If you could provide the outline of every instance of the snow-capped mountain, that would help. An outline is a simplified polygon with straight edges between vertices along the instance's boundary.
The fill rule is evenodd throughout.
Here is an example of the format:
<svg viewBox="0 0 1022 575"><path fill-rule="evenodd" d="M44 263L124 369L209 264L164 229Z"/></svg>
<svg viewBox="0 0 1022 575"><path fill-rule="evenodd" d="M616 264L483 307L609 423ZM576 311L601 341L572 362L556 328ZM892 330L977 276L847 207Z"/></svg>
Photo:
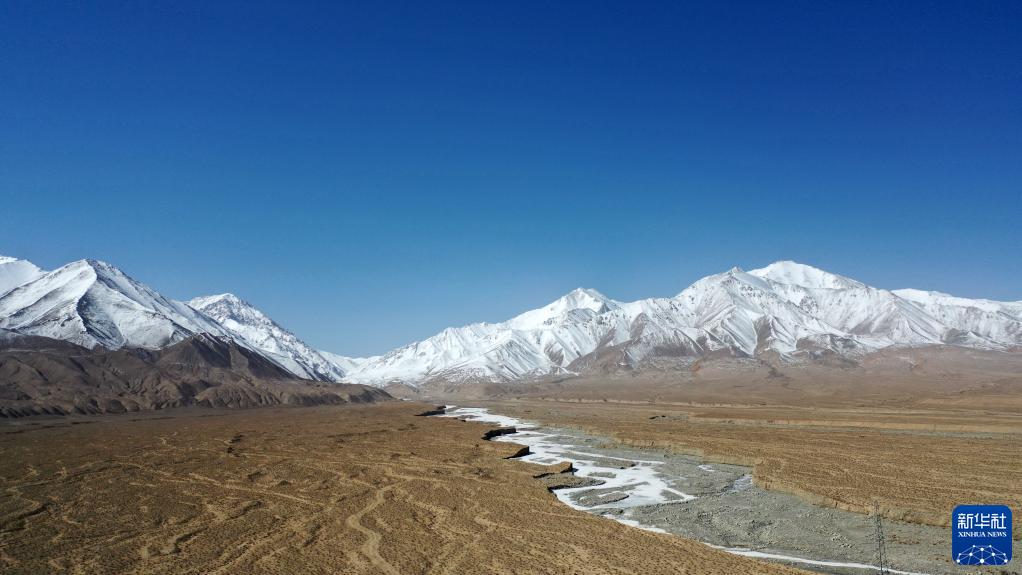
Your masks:
<svg viewBox="0 0 1022 575"><path fill-rule="evenodd" d="M325 381L339 381L344 377L343 356L326 357L272 320L261 311L231 293L200 297L189 300L188 305L213 319L238 339L244 340L257 349L270 354L292 373L304 378Z"/></svg>
<svg viewBox="0 0 1022 575"><path fill-rule="evenodd" d="M23 265L18 280L23 282L0 295L0 327L21 333L68 341L90 348L99 345L112 350L124 347L161 348L201 332L229 338L229 333L214 321L183 303L169 299L129 277L112 265L94 260L79 260L49 272L36 272Z"/></svg>
<svg viewBox="0 0 1022 575"><path fill-rule="evenodd" d="M948 328L910 303L898 297L890 291L871 287L856 281L812 268L816 272L805 272L800 269L810 267L792 262L779 262L758 270L749 273L765 280L770 290L810 316L817 318L832 331L852 337L868 349L877 349L894 345L919 345L944 343L944 335Z"/></svg>
<svg viewBox="0 0 1022 575"><path fill-rule="evenodd" d="M996 350L1009 350L1022 348L1022 304L974 300L912 290L888 291L806 265L786 261L748 272L737 268L699 280L672 298L655 298L626 303L613 300L593 290L578 289L546 306L497 324L482 323L447 329L430 338L351 365L346 376L349 381L379 384L398 381L413 385L428 380L460 381L467 380L511 381L556 374L581 373L599 366L615 365L639 368L659 358L696 358L715 351L741 357L774 356L786 361L809 361L824 355L835 355L853 360L878 349L902 346L953 345Z"/></svg>
<svg viewBox="0 0 1022 575"><path fill-rule="evenodd" d="M47 272L26 261L0 256L0 332L42 336L88 346L162 348L201 333L228 339L256 351L302 378L383 385L394 381L415 385L429 381L517 381L546 376L579 374L598 370L659 368L713 354L740 357L765 357L793 363L835 356L853 361L883 348L949 345L1000 351L1022 351L1022 302L998 302L909 289L890 291L788 260L747 272L737 268L700 279L673 297L618 302L592 289L577 289L541 308L532 310L500 323L479 323L445 330L429 338L374 357L352 358L314 349L254 307L231 294L195 298L188 304L169 299L106 263L84 259Z"/></svg>
<svg viewBox="0 0 1022 575"><path fill-rule="evenodd" d="M360 366L363 363L369 359L375 359L373 358L360 358L344 356L334 353L322 350L316 350L318 354L338 367L340 371L346 374Z"/></svg>
<svg viewBox="0 0 1022 575"><path fill-rule="evenodd" d="M10 257L0 256L0 296L15 288L31 281L41 276L45 272L30 262Z"/></svg>
<svg viewBox="0 0 1022 575"><path fill-rule="evenodd" d="M333 354L325 357L251 305L231 294L196 298L187 304L165 297L149 287L131 278L112 265L94 260L80 260L48 272L24 260L0 256L0 329L72 342L89 348L100 346L110 349L129 347L160 349L197 334L207 334L234 341L240 345L258 352L299 377L324 381L339 381L354 360Z"/></svg>
<svg viewBox="0 0 1022 575"><path fill-rule="evenodd" d="M429 377L445 376L451 379L489 379L512 380L558 372L577 358L591 352L600 341L605 330L597 319L619 305L596 291L578 289L540 309L529 311L501 324L480 323L458 328L449 328L430 338L360 362L348 374L348 381L377 382L391 380L414 381Z"/></svg>

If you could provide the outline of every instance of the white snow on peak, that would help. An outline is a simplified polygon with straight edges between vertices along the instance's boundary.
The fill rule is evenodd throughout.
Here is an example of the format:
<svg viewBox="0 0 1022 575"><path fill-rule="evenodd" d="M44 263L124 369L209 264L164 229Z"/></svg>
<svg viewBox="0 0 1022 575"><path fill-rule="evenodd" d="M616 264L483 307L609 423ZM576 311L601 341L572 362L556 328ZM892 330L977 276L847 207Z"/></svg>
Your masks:
<svg viewBox="0 0 1022 575"><path fill-rule="evenodd" d="M840 275L830 273L815 267L787 260L773 263L765 267L747 272L751 275L784 284L795 285L807 288L822 289L841 289L866 287L862 283Z"/></svg>
<svg viewBox="0 0 1022 575"><path fill-rule="evenodd" d="M923 292L888 291L807 265L782 260L747 273L738 267L700 279L673 298L655 298L626 303L615 301L593 290L577 289L547 305L498 324L483 323L446 329L434 336L383 355L355 362L349 370L347 380L377 384L398 381L414 385L434 378L454 382L468 380L513 381L542 376L577 373L610 362L617 366L637 367L661 354L671 357L696 357L715 350L750 357L769 352L793 361L829 353L852 359L885 347L937 345L954 345L992 349L1018 349L1022 344L1022 304L973 300Z"/></svg>
<svg viewBox="0 0 1022 575"><path fill-rule="evenodd" d="M593 289L577 288L540 309L526 311L507 322L516 329L535 329L551 322L555 322L566 314L575 310L584 310L596 313L602 313L608 310L617 308L619 304Z"/></svg>
<svg viewBox="0 0 1022 575"><path fill-rule="evenodd" d="M24 333L69 341L88 347L99 345L111 349L127 346L155 349L166 346L198 333L210 333L227 337L228 333L216 323L183 303L169 299L129 277L110 264L94 260L79 260L40 275L0 296L0 327Z"/></svg>
<svg viewBox="0 0 1022 575"><path fill-rule="evenodd" d="M199 307L217 304L222 302L228 305L235 305L239 306L248 304L232 293L222 293L213 295L195 297L188 302L190 306L198 308Z"/></svg>
<svg viewBox="0 0 1022 575"><path fill-rule="evenodd" d="M187 302L191 307L213 319L237 339L243 340L253 347L267 354L290 371L301 377L324 381L339 381L345 374L345 369L306 344L291 332L282 327L257 308L231 293L198 297Z"/></svg>
<svg viewBox="0 0 1022 575"><path fill-rule="evenodd" d="M567 367L573 361L590 352L606 334L606 328L596 319L620 309L620 304L591 289L578 288L541 308L523 313L503 323L479 323L456 328L448 328L429 338L394 350L384 355L358 360L356 366L347 373L346 381L374 383L397 381L412 383L425 379L442 377L454 379L514 380L556 373L572 373Z"/></svg>
<svg viewBox="0 0 1022 575"><path fill-rule="evenodd" d="M198 334L206 334L233 340L260 353L300 377L337 382L346 371L333 361L324 357L248 303L230 293L193 299L190 305L167 298L107 263L90 259L76 261L46 273L28 262L3 256L0 260L0 329L70 341L90 348L98 345L111 349L124 347L161 348Z"/></svg>
<svg viewBox="0 0 1022 575"><path fill-rule="evenodd" d="M161 348L195 335L206 334L233 340L260 353L300 377L330 381L340 380L345 372L344 364L353 363L323 356L249 304L230 293L193 299L190 305L167 298L106 262L89 259L75 261L47 273L27 261L0 255L0 329L70 341L90 348L98 345L111 349L124 347Z"/></svg>
<svg viewBox="0 0 1022 575"><path fill-rule="evenodd" d="M39 267L28 261L6 256L0 256L0 296L37 278L44 273Z"/></svg>
<svg viewBox="0 0 1022 575"><path fill-rule="evenodd" d="M890 347L949 345L996 350L1022 350L1022 302L1000 302L911 289L890 291L796 262L782 261L748 272L736 268L700 279L671 298L650 298L627 303L616 301L592 289L578 288L538 309L527 311L501 323L478 323L444 330L433 336L374 357L352 358L313 349L252 305L230 293L195 298L188 304L169 299L109 264L94 260L76 261L49 272L25 261L0 255L0 329L65 340L86 346L160 348L201 333L230 339L255 350L299 376L328 381L347 381L380 385L395 381L416 385L425 381L516 381L553 375L570 375L599 369L642 368L663 359L696 358L710 352L746 357L770 354L787 361L804 361L828 354L855 360L869 352Z"/></svg>

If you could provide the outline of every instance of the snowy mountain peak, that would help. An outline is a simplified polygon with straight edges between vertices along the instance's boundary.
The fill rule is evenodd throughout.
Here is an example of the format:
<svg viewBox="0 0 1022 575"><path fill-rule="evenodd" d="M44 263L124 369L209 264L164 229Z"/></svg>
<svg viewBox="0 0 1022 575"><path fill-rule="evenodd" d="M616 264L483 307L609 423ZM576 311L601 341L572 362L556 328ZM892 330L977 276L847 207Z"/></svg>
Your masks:
<svg viewBox="0 0 1022 575"><path fill-rule="evenodd" d="M564 296L555 301L554 304L560 304L566 309L589 309L595 311L616 303L596 290L588 288L582 288L580 287L573 290Z"/></svg>
<svg viewBox="0 0 1022 575"><path fill-rule="evenodd" d="M212 306L219 304L237 309L242 309L247 307L261 314L261 313L249 304L237 296L232 293L224 293L214 295L195 297L187 303L195 309Z"/></svg>
<svg viewBox="0 0 1022 575"><path fill-rule="evenodd" d="M736 266L725 272L704 277L698 280L677 295L674 299L688 300L699 299L705 294L717 289L744 289L769 290L769 285L761 278L751 275Z"/></svg>
<svg viewBox="0 0 1022 575"><path fill-rule="evenodd" d="M85 346L162 348L198 334L231 339L304 378L382 385L396 380L414 385L429 381L511 381L621 369L661 369L711 354L801 362L836 355L854 363L873 351L893 347L947 345L1005 351L1022 350L1022 302L1000 302L911 289L888 291L793 261L780 261L747 273L738 267L700 279L673 298L651 298L623 304L592 289L577 288L546 305L499 323L479 323L445 329L436 335L377 356L356 359L315 350L246 301L231 293L194 298L188 305L167 298L108 263L90 259L73 262L49 272L21 259L0 256L0 331L57 338Z"/></svg>
<svg viewBox="0 0 1022 575"><path fill-rule="evenodd" d="M765 267L747 272L751 275L783 284L794 285L814 289L838 289L861 288L866 286L860 282L807 265L788 260L773 263Z"/></svg>
<svg viewBox="0 0 1022 575"><path fill-rule="evenodd" d="M88 347L99 345L111 349L126 347L161 348L195 335L205 334L225 339L233 339L242 345L258 351L299 377L335 381L344 376L344 369L324 357L248 303L230 293L194 299L189 305L167 298L108 263L93 259L83 259L69 263L51 272L44 272L31 264L12 258L4 258L0 264L0 328L69 341Z"/></svg>
<svg viewBox="0 0 1022 575"><path fill-rule="evenodd" d="M267 315L244 300L231 293L197 297L189 301L188 305L214 320L235 337L270 355L273 359L298 376L316 380L339 381L345 374L345 369L336 362L324 356L271 319Z"/></svg>
<svg viewBox="0 0 1022 575"><path fill-rule="evenodd" d="M880 290L852 279L792 261L780 261L747 273L738 267L700 279L673 298L657 298L628 303L617 302L593 290L577 289L541 308L521 314L506 322L449 328L432 337L353 364L349 374L350 381L381 384L398 380L413 385L429 381L455 382L472 380L509 381L602 369L637 368L682 362L711 353L755 358L765 354L788 361L809 361L834 355L856 362L868 353L888 347L946 345L1005 350L1022 349L1022 304L962 299L929 292Z"/></svg>
<svg viewBox="0 0 1022 575"><path fill-rule="evenodd" d="M227 320L267 323L273 323L271 319L252 305L231 293L225 293L216 295L195 297L187 302L189 306L204 313L222 323Z"/></svg>
<svg viewBox="0 0 1022 575"><path fill-rule="evenodd" d="M42 273L31 280L0 295L0 328L15 330L21 333L61 339L91 348L97 345L112 349L128 346L154 349L175 343L194 334L205 332L228 337L227 333L218 324L184 304L166 298L108 263L89 259L75 261L50 272Z"/></svg>
<svg viewBox="0 0 1022 575"><path fill-rule="evenodd" d="M574 310L586 310L596 313L602 313L608 310L617 308L619 304L595 290L580 287L575 289L547 305L538 309L528 311L517 316L508 322L512 326L517 329L534 329L543 325L557 320Z"/></svg>
<svg viewBox="0 0 1022 575"><path fill-rule="evenodd" d="M116 275L126 275L112 264L99 260L87 258L71 262L61 267L73 270L79 270L90 269L97 273L106 273Z"/></svg>
<svg viewBox="0 0 1022 575"><path fill-rule="evenodd" d="M0 256L0 296L37 278L44 273L39 267L28 261L6 256Z"/></svg>
<svg viewBox="0 0 1022 575"><path fill-rule="evenodd" d="M111 264L100 260L90 259L81 259L69 263L50 273L70 276L71 275L76 275L81 278L88 278L92 281L101 280L105 280L111 282L122 282L128 284L138 284L122 271Z"/></svg>

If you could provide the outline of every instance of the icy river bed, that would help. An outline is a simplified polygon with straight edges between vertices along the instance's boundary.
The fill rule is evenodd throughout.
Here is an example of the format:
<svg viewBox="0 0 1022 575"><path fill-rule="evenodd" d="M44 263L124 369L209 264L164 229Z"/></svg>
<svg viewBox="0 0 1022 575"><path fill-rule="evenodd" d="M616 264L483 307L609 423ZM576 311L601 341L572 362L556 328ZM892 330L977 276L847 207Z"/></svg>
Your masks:
<svg viewBox="0 0 1022 575"><path fill-rule="evenodd" d="M863 574L876 572L872 517L810 504L792 495L764 490L753 485L749 467L709 463L690 456L619 446L607 439L572 430L551 428L492 413L484 408L448 406L443 416L515 428L517 432L498 436L492 440L529 446L529 453L517 459L540 464L571 463L581 486L555 489L553 493L565 505L643 529L687 537L736 554L785 563L818 572L837 574ZM889 573L941 575L978 572L951 562L948 529L884 520Z"/></svg>

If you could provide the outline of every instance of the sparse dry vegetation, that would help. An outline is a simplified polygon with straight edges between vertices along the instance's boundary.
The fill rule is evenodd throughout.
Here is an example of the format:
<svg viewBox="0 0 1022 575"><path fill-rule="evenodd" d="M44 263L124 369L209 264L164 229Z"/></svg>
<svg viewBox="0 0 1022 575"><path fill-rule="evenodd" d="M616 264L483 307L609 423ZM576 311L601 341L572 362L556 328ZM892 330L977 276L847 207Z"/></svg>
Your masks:
<svg viewBox="0 0 1022 575"><path fill-rule="evenodd" d="M797 573L793 569L736 557L681 538L646 532L567 508L556 500L533 475L550 469L503 459L518 449L515 445L481 440L487 426L447 419L416 417L426 406L402 402L369 406L258 409L227 412L199 410L55 420L25 420L0 424L0 572L15 574L36 573L243 573L247 574L382 573L603 573L670 574Z"/></svg>

